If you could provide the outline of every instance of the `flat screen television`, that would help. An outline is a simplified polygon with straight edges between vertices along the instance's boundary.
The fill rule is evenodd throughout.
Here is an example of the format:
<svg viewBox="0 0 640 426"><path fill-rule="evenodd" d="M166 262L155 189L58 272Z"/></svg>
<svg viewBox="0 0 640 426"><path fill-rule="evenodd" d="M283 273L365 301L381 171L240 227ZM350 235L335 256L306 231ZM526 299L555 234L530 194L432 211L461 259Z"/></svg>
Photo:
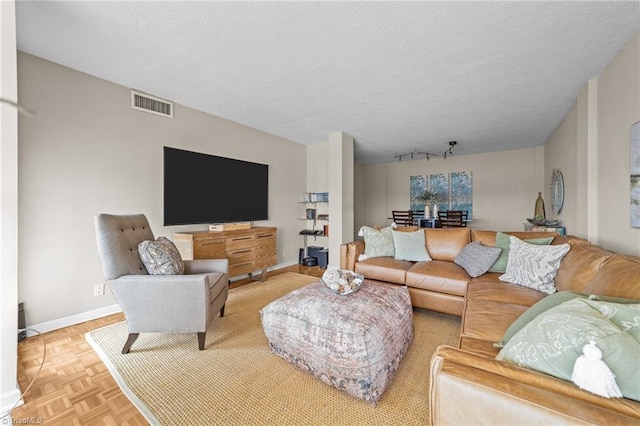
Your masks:
<svg viewBox="0 0 640 426"><path fill-rule="evenodd" d="M209 223L222 223L263 220L268 220L268 181L269 169L268 165L194 152L164 146L164 226Z"/></svg>

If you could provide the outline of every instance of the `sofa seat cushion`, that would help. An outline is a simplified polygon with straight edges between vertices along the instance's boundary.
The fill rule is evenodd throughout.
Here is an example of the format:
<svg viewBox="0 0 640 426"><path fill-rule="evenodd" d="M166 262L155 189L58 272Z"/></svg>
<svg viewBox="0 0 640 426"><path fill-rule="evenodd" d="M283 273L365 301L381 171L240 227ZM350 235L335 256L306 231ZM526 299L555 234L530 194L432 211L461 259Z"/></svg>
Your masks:
<svg viewBox="0 0 640 426"><path fill-rule="evenodd" d="M463 268L453 262L433 260L429 262L419 262L412 266L406 273L406 285L412 287L465 297L470 277Z"/></svg>
<svg viewBox="0 0 640 426"><path fill-rule="evenodd" d="M394 259L393 257L378 257L374 258L371 258L355 263L355 272L362 275L368 279L384 281L399 284L405 284L406 273L414 264L414 262Z"/></svg>
<svg viewBox="0 0 640 426"><path fill-rule="evenodd" d="M461 333L462 336L485 340L495 343L499 342L510 325L529 308L523 305L485 300L467 300L465 308Z"/></svg>
<svg viewBox="0 0 640 426"><path fill-rule="evenodd" d="M471 280L467 293L467 299L472 300L486 300L504 303L522 305L528 307L533 305L546 296L546 294L533 289L503 282L498 279L500 273L488 273Z"/></svg>
<svg viewBox="0 0 640 426"><path fill-rule="evenodd" d="M495 347L493 342L485 340L479 339L464 336L460 338L459 347L461 349L484 357L493 359L499 354L500 348Z"/></svg>

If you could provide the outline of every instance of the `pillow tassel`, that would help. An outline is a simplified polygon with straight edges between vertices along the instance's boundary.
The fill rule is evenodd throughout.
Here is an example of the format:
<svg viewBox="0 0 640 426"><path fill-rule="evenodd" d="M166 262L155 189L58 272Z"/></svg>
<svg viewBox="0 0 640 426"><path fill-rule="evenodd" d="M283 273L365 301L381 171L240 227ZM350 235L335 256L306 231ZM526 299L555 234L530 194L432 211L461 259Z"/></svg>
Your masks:
<svg viewBox="0 0 640 426"><path fill-rule="evenodd" d="M607 398L618 397L623 397L615 380L615 376L607 365L602 359L602 351L596 346L594 341L592 341L582 347L583 355L578 357L575 363L571 379L576 385L582 389Z"/></svg>

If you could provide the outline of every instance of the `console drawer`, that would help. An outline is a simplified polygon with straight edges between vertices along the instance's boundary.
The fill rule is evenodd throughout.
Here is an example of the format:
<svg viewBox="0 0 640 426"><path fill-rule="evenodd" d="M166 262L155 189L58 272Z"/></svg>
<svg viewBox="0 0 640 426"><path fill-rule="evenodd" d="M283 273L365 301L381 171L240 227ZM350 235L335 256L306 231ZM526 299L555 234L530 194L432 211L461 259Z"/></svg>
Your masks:
<svg viewBox="0 0 640 426"><path fill-rule="evenodd" d="M252 273L256 269L254 261L246 261L248 262L237 263L229 265L229 276L235 276L247 274Z"/></svg>
<svg viewBox="0 0 640 426"><path fill-rule="evenodd" d="M231 251L227 250L226 254L229 261L230 266L232 265L255 260L255 248L251 247L252 248L242 248Z"/></svg>
<svg viewBox="0 0 640 426"><path fill-rule="evenodd" d="M226 249L227 253L235 252L237 249L250 248L254 248L256 244L256 235L246 235L244 236L240 236L227 239L226 244Z"/></svg>
<svg viewBox="0 0 640 426"><path fill-rule="evenodd" d="M226 245L224 240L196 240L194 243L194 259L218 259L226 257Z"/></svg>

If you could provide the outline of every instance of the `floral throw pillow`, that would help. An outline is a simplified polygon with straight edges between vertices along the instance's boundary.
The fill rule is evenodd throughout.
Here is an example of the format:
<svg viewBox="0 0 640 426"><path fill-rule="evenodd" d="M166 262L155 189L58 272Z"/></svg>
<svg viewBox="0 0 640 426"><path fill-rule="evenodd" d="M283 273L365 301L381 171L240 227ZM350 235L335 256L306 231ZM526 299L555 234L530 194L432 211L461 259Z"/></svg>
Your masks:
<svg viewBox="0 0 640 426"><path fill-rule="evenodd" d="M365 254L368 258L377 257L394 256L395 254L394 241L391 227L387 227L380 230L366 226L364 226L363 231L365 243Z"/></svg>
<svg viewBox="0 0 640 426"><path fill-rule="evenodd" d="M165 237L160 237L155 241L145 240L138 245L138 249L140 257L147 271L151 275L175 275L184 273L184 264L179 252L173 242Z"/></svg>
<svg viewBox="0 0 640 426"><path fill-rule="evenodd" d="M530 288L549 294L555 293L557 291L554 280L560 265L561 260L570 249L570 244L563 244L550 246L531 244L523 241L511 235L510 240L510 251L506 271L507 272L498 278L502 281Z"/></svg>

